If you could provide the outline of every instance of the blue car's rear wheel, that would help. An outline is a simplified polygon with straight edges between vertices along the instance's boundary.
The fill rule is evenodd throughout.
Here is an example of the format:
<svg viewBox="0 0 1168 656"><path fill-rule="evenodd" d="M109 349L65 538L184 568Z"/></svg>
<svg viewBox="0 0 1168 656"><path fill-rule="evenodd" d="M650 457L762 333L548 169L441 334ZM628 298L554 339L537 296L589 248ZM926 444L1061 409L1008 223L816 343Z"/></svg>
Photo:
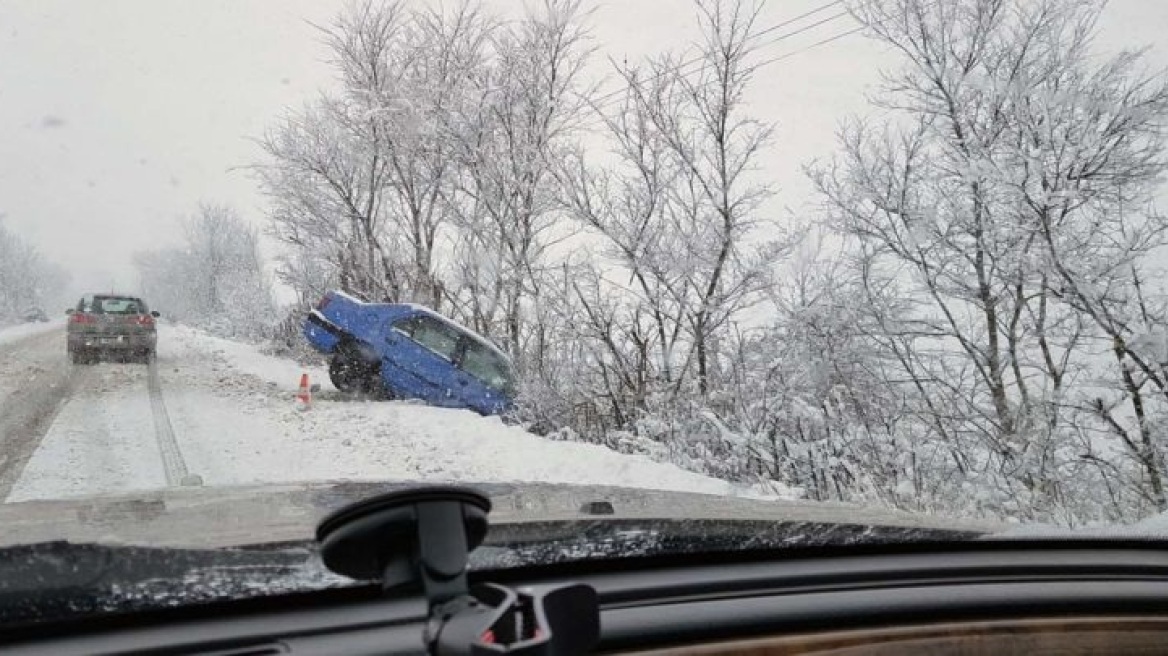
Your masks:
<svg viewBox="0 0 1168 656"><path fill-rule="evenodd" d="M379 363L370 361L364 357L353 347L347 345L338 349L329 363L329 375L331 383L339 390L346 393L353 393L379 397L386 396L385 388L381 379Z"/></svg>
<svg viewBox="0 0 1168 656"><path fill-rule="evenodd" d="M351 361L339 354L331 359L329 365L329 374L330 380L335 387L339 390L346 393L358 391L360 384L360 372L356 370Z"/></svg>

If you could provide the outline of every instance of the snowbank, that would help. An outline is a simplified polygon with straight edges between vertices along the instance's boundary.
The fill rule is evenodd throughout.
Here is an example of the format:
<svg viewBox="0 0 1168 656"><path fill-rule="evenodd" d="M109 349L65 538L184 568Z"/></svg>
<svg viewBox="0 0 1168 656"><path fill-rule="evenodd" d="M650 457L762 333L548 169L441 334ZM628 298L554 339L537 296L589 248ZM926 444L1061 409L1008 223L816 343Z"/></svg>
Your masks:
<svg viewBox="0 0 1168 656"><path fill-rule="evenodd" d="M1101 522L1097 524L1072 528L1050 524L1037 523L1021 524L1001 533L999 537L1024 539L1059 538L1103 538L1120 539L1124 538L1165 540L1168 536L1168 512L1150 516L1131 524L1106 524Z"/></svg>
<svg viewBox="0 0 1168 656"><path fill-rule="evenodd" d="M157 366L170 423L187 469L211 486L355 480L393 480L461 482L536 482L602 485L761 498L797 498L791 490L780 488L762 495L727 482L638 456L627 456L600 446L543 439L495 418L484 418L468 411L434 408L410 402L349 401L325 383L324 371L262 353L259 349L180 326L161 325ZM148 395L147 370L141 364L102 364L85 369L82 388L67 402L11 493L9 500L56 499L155 489L166 484ZM297 410L293 396L301 374L305 370L326 388L308 411Z"/></svg>
<svg viewBox="0 0 1168 656"><path fill-rule="evenodd" d="M200 353L230 364L231 370L254 377L280 389L293 390L297 388L302 373L308 373L313 384L320 383L323 388L334 389L328 381L327 370L323 367L304 367L293 360L271 356L260 352L259 347L215 336L200 330L180 325L162 325L160 329L160 352L164 353L172 346L176 355L180 353L185 357L197 357Z"/></svg>
<svg viewBox="0 0 1168 656"><path fill-rule="evenodd" d="M264 354L256 347L220 339L186 327L165 327L160 335L159 358L167 404L190 471L201 474L208 485L344 479L399 479L440 481L537 482L597 484L739 496L755 496L744 488L640 456L623 455L602 446L548 440L502 422L466 411L430 407L410 402L341 401L336 393L318 397L310 411L296 411L291 394L304 370L330 390L324 369L304 368L292 361ZM795 498L793 491L779 488L777 496Z"/></svg>

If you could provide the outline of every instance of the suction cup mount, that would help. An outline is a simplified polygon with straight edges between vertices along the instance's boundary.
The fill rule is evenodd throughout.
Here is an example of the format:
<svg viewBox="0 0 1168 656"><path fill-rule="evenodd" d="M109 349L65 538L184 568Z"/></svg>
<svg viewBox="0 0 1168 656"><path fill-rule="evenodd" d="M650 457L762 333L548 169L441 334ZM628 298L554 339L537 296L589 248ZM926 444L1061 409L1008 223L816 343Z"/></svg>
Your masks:
<svg viewBox="0 0 1168 656"><path fill-rule="evenodd" d="M316 532L324 564L335 573L361 580L380 579L386 593L421 582L430 610L425 639L431 654L586 654L599 639L599 607L596 592L589 586L571 585L516 591L489 582L470 591L467 579L468 554L486 538L490 499L474 489L450 486L424 486L373 497L345 507L322 520Z"/></svg>

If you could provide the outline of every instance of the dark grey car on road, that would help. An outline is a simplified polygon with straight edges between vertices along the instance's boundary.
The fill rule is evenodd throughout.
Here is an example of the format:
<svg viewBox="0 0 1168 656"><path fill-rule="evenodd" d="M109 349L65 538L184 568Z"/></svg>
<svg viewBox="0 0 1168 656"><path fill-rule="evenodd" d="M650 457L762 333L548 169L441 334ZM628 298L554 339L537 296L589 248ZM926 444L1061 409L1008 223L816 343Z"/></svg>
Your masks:
<svg viewBox="0 0 1168 656"><path fill-rule="evenodd" d="M111 294L105 295L96 294L83 296L75 307L66 311L69 316L67 332L67 350L74 364L98 361L104 354L121 359L134 358L148 363L154 356L157 338L155 319L159 316L158 312L150 311L144 301L137 297Z"/></svg>

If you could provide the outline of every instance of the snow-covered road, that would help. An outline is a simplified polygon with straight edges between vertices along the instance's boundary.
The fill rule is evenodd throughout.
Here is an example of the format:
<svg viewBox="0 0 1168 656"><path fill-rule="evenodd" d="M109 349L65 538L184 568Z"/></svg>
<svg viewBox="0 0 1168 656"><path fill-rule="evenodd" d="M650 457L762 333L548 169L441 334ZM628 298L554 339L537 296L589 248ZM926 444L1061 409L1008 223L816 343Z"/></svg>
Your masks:
<svg viewBox="0 0 1168 656"><path fill-rule="evenodd" d="M65 402L88 376L89 372L71 368L65 356L63 323L56 322L52 324L28 324L0 329L0 497L8 495L28 460L36 449L40 438L54 421L57 413Z"/></svg>
<svg viewBox="0 0 1168 656"><path fill-rule="evenodd" d="M61 330L18 340L24 364L4 364L20 378L24 396L52 384L39 418L23 428L25 459L0 466L0 492L10 501L75 497L153 489L197 481L209 486L330 480L527 481L598 484L738 495L746 492L728 483L597 446L547 440L501 422L465 411L434 408L406 402L370 402L345 399L331 387L321 369L306 369L289 360L268 356L251 346L223 340L182 326L162 325L155 371L162 395L151 404L149 370L145 365L108 363L74 367L66 364ZM323 387L309 411L298 411L292 398L302 371ZM10 437L0 422L0 438Z"/></svg>
<svg viewBox="0 0 1168 656"><path fill-rule="evenodd" d="M25 323L0 327L0 348L29 338L58 332L64 328L65 323L64 318L47 322Z"/></svg>

